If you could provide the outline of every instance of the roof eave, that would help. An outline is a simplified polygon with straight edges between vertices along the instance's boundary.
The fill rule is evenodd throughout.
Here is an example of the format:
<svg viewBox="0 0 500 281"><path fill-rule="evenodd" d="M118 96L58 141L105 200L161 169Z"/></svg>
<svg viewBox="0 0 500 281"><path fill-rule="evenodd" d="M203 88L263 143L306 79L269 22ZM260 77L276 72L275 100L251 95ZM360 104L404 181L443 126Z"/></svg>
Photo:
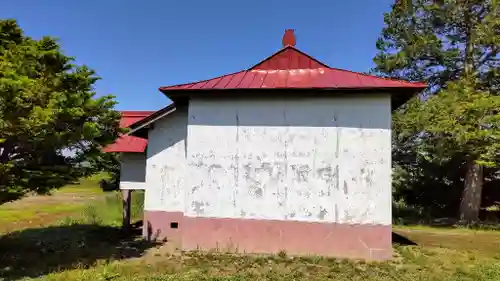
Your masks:
<svg viewBox="0 0 500 281"><path fill-rule="evenodd" d="M351 88L271 88L267 89L263 88L235 89L170 89L160 88L160 91L175 103L185 102L194 96L206 98L237 97L241 97L242 96L237 94L252 92L252 97L259 97L259 93L263 96L268 96L269 91L287 91L286 95L294 94L295 96L299 96L300 92L306 91L310 91L317 94L314 96L325 96L333 91L339 94L343 94L355 92L380 93L387 93L391 94L392 108L394 110L398 108L414 96L427 88L426 84L417 84L410 87L393 87ZM199 94L202 92L211 94L208 96Z"/></svg>
<svg viewBox="0 0 500 281"><path fill-rule="evenodd" d="M176 110L176 106L173 102L165 107L142 119L134 123L129 126L130 131L126 134L147 139L147 131L154 122L172 113Z"/></svg>

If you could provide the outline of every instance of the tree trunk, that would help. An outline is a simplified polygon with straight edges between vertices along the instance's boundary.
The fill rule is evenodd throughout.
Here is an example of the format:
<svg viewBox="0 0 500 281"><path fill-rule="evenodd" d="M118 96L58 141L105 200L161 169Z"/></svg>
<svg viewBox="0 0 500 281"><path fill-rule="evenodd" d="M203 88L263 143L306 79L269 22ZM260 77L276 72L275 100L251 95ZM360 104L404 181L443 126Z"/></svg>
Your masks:
<svg viewBox="0 0 500 281"><path fill-rule="evenodd" d="M462 195L460 207L460 220L470 223L479 220L479 213L481 205L481 201L483 184L483 167L472 160L469 160L467 164L467 170L466 172L464 189Z"/></svg>

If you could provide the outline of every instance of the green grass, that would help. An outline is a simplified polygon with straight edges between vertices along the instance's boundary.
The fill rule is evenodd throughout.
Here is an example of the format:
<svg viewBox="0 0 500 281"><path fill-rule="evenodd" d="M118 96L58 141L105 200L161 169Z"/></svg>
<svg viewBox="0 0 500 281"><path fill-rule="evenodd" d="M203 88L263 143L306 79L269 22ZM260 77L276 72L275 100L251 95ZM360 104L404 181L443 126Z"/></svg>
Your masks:
<svg viewBox="0 0 500 281"><path fill-rule="evenodd" d="M78 216L85 207L88 202L103 196L103 191L99 188L98 181L101 176L97 176L87 179L83 179L79 184L69 185L53 192L52 195L36 196L29 196L20 200L0 205L0 234L25 228L36 227L40 227L54 222L68 216Z"/></svg>
<svg viewBox="0 0 500 281"><path fill-rule="evenodd" d="M20 202L21 210L0 206L0 218L6 226L16 222L9 217L16 217L17 221L31 220L43 214L41 224L12 230L0 237L0 280L32 279L61 281L90 280L242 280L362 280L367 281L384 280L437 280L441 281L456 280L500 280L500 232L468 229L464 228L452 229L415 226L395 226L394 231L419 245L415 246L395 245L394 260L382 263L351 261L318 257L290 257L284 252L274 255L238 255L216 252L194 252L184 253L164 249L169 246L148 243L137 237L123 236L119 228L121 221L121 198L118 192L103 193L98 189L96 179L90 179L79 184L59 190L49 199ZM140 220L142 216L143 193L133 192L132 213L133 220ZM68 198L77 198L76 202L68 201ZM53 201L57 196L61 201ZM12 215L12 211L20 213Z"/></svg>
<svg viewBox="0 0 500 281"><path fill-rule="evenodd" d="M87 269L76 269L44 276L41 280L284 280L414 280L500 280L500 260L478 256L468 253L463 253L452 250L434 249L425 249L414 246L410 247L396 247L396 257L394 261L383 263L356 262L343 260L317 257L288 257L284 255L262 256L249 255L239 256L221 253L185 253L181 255L160 256L155 259L124 262L118 261L100 265Z"/></svg>
<svg viewBox="0 0 500 281"><path fill-rule="evenodd" d="M119 227L122 222L122 198L120 192L109 192L102 200L86 205L82 211L82 217L77 220L81 223L99 224L109 226ZM144 193L140 191L135 191L132 196L131 217L132 222L142 220L143 211Z"/></svg>
<svg viewBox="0 0 500 281"><path fill-rule="evenodd" d="M104 174L98 174L91 177L84 179L80 180L79 183L66 186L54 192L56 194L74 193L91 194L102 194L103 192L99 186L99 181L108 177L108 175Z"/></svg>
<svg viewBox="0 0 500 281"><path fill-rule="evenodd" d="M18 209L0 208L0 224L8 223L13 222L24 220L24 221L34 219L41 214L52 214L74 212L80 210L82 207L78 205L66 204L57 204L52 205L44 205L40 206L35 209L29 209L31 208L23 209Z"/></svg>
<svg viewBox="0 0 500 281"><path fill-rule="evenodd" d="M393 232L395 232L409 239L409 240L417 242L419 246L427 248L434 248L451 249L465 253L474 253L481 256L487 256L500 258L500 232L490 231L480 231L463 229L459 230L455 230L455 229L447 231L443 229L419 228L414 229L408 228L403 228L405 229L395 227Z"/></svg>

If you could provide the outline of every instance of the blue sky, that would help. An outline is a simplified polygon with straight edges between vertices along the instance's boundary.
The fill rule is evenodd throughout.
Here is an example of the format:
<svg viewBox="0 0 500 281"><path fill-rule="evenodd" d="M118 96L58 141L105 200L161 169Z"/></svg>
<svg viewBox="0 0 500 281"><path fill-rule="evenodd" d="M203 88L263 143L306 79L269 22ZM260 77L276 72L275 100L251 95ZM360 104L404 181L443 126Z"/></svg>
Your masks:
<svg viewBox="0 0 500 281"><path fill-rule="evenodd" d="M214 0L210 1L202 0L164 1L100 0L73 1L63 0L17 0L3 2L0 11L0 18L16 18L27 35L37 38L43 35L58 37L66 54L77 58L77 64L85 64L95 70L102 79L95 87L98 94L114 94L119 103L116 109L125 110L156 110L171 102L156 89L161 86L196 81L242 70L251 66L280 49L282 36L287 28L295 29L298 48L331 66L356 71L367 71L373 66L372 59L376 52L375 42L383 26L383 13L389 11L393 0L365 0L351 1L329 0L308 1L300 0L256 0L246 1Z"/></svg>

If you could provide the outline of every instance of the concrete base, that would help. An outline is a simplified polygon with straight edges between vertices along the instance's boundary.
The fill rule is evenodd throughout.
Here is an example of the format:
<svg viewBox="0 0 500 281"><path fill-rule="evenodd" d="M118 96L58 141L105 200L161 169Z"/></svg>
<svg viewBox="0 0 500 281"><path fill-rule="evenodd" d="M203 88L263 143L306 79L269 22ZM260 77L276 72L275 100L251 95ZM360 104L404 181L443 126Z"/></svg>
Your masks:
<svg viewBox="0 0 500 281"><path fill-rule="evenodd" d="M358 259L377 260L387 260L392 258L392 225L377 225L359 224L355 225L328 223L315 223L295 221L254 220L244 219L199 218L185 217L180 213L145 211L145 237L152 239L164 239L177 242L183 250L209 250L214 249L242 253L276 253L283 251L291 255L316 255ZM178 222L177 228L171 228L171 222Z"/></svg>
<svg viewBox="0 0 500 281"><path fill-rule="evenodd" d="M177 243L180 243L182 238L181 233L181 228L183 224L184 216L182 212L148 211L144 210L143 236L148 240L163 240L171 242L174 241Z"/></svg>

